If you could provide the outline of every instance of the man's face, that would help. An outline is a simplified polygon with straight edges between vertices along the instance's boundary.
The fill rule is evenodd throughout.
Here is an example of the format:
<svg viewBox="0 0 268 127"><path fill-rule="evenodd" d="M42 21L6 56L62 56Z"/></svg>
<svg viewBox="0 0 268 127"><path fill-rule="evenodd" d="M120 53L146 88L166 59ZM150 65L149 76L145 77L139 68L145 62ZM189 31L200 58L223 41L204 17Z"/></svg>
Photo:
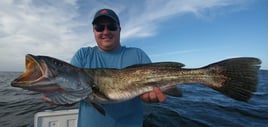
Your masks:
<svg viewBox="0 0 268 127"><path fill-rule="evenodd" d="M102 17L96 21L93 26L93 30L96 42L100 49L104 51L112 51L117 49L120 45L120 33L121 29L119 25L117 24L111 19L107 17Z"/></svg>

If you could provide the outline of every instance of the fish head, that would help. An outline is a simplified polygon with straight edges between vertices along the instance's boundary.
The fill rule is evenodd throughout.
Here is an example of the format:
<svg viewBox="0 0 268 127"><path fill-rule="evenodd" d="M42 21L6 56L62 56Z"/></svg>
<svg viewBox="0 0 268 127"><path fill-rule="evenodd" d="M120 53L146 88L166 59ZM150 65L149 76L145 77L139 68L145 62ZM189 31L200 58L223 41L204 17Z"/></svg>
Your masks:
<svg viewBox="0 0 268 127"><path fill-rule="evenodd" d="M49 72L48 67L45 62L44 60L40 59L40 57L29 54L27 54L25 58L25 66L26 70L17 78L12 81L11 84L14 87L19 87L24 89L28 89L34 91L38 91L43 92L53 90L48 88L54 88L55 91L56 85L51 85L51 86L49 85L54 83L48 78L53 76L51 74L51 72ZM42 90L43 89L45 90Z"/></svg>
<svg viewBox="0 0 268 127"><path fill-rule="evenodd" d="M26 64L25 66L26 70L19 77L15 79L11 82L11 86L16 87L38 92L43 93L48 99L56 104L71 104L79 101L86 98L92 91L90 85L93 81L93 79L83 71L83 69L74 66L66 62L47 56L35 56L27 53L26 58Z"/></svg>

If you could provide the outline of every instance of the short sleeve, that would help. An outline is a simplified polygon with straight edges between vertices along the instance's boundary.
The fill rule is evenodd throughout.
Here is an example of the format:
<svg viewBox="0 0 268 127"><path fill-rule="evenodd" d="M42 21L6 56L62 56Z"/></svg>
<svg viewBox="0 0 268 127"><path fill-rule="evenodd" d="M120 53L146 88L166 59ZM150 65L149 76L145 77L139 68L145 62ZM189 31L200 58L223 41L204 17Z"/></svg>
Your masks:
<svg viewBox="0 0 268 127"><path fill-rule="evenodd" d="M72 65L79 67L81 67L81 68L85 66L86 58L87 56L91 54L91 48L89 47L85 47L81 48L75 53L70 62Z"/></svg>
<svg viewBox="0 0 268 127"><path fill-rule="evenodd" d="M151 60L147 54L142 50L138 48L137 49L139 53L138 53L140 57L140 60L142 64L151 63Z"/></svg>

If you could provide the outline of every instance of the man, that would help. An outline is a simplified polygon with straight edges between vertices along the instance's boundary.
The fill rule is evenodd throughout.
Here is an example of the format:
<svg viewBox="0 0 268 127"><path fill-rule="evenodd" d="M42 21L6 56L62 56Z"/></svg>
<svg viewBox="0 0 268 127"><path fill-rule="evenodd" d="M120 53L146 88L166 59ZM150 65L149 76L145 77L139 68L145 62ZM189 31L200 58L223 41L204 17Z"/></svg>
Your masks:
<svg viewBox="0 0 268 127"><path fill-rule="evenodd" d="M102 9L97 11L92 22L93 26L93 30L95 39L98 45L94 47L85 47L78 50L73 57L71 61L72 64L78 67L85 68L116 68L120 69L131 65L136 64L150 63L151 61L147 55L140 49L136 48L128 48L120 45L120 33L121 29L119 19L115 12L109 9ZM106 112L105 117L101 114L89 104L87 102L81 101L79 107L78 127L101 127L105 126L110 127L131 127L129 126L137 127L142 126L143 116L143 108L141 100L148 102L161 102L165 101L166 97L160 90L159 88L154 88L154 90L131 100L120 103L110 104L103 104L102 106Z"/></svg>

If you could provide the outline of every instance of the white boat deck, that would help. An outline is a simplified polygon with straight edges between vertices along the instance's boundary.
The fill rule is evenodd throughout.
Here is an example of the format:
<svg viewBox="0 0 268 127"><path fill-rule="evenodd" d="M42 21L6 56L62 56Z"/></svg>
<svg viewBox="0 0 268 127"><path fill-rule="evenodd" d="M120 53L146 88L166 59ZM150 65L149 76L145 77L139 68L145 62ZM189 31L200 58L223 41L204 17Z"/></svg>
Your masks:
<svg viewBox="0 0 268 127"><path fill-rule="evenodd" d="M77 127L78 111L78 109L70 109L72 110L67 110L49 111L39 112L35 114L34 121L34 127Z"/></svg>

